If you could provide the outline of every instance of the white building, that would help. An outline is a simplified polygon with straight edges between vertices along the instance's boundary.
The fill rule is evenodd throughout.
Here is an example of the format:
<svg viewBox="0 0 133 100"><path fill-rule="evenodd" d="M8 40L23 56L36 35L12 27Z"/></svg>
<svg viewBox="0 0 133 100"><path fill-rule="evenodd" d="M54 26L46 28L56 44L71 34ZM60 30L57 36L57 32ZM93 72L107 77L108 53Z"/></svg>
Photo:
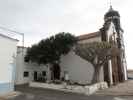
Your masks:
<svg viewBox="0 0 133 100"><path fill-rule="evenodd" d="M16 47L18 40L14 39L11 38L4 35L0 34L0 95L3 94L10 92L14 90L14 86L15 72L15 66L16 68L15 63L16 52L17 46Z"/></svg>
<svg viewBox="0 0 133 100"><path fill-rule="evenodd" d="M24 58L24 57L26 53L27 48L20 47L18 46L17 48L16 65L17 66L16 69L15 84L24 84L34 80L34 77L37 77L33 75L37 73L38 75L42 73L41 72L46 70L46 66L43 65L39 66L38 64L32 63L25 63Z"/></svg>
<svg viewBox="0 0 133 100"><path fill-rule="evenodd" d="M91 83L93 75L93 66L85 60L78 56L72 51L71 51L66 55L61 57L61 62L59 66L60 72L60 79L65 77L66 72L69 76L69 80L73 82L76 82L84 84ZM20 47L17 48L16 67L16 78L15 83L18 84L22 84L27 83L31 81L35 81L42 76L42 78L50 79L51 78L50 73L51 73L49 67L48 67L45 65L40 65L33 63L28 63L24 62L24 56L26 53L26 48ZM83 43L97 41L101 41L101 39L100 32L94 32L96 33L85 34L87 35L82 35L78 37L79 39L78 43ZM101 74L100 75L101 81L103 81L103 70L101 70ZM56 71L55 73L57 73Z"/></svg>
<svg viewBox="0 0 133 100"><path fill-rule="evenodd" d="M45 78L49 80L50 78L54 76L55 77L61 79L65 77L71 81L80 83L84 84L88 83L87 84L91 83L94 71L93 67L90 63L78 56L72 51L71 51L66 55L61 57L61 60L60 65L57 65L53 67L52 72L53 70L53 75L51 76L51 68L43 65L39 66L36 64L31 63L29 64L24 62L24 56L21 51L22 51L22 47L18 47L17 60L16 64L17 64L16 84L21 84L26 83L30 81L38 80L38 78L44 80L45 80ZM109 10L104 16L104 24L102 28L97 32L85 34L77 37L78 39L78 43L88 43L96 41L102 42L100 41L112 42L115 44L119 50L123 51L119 56L116 55L113 59L109 60L104 66L105 66L104 69L101 69L100 76L100 80L108 82L110 85L115 84L116 84L125 80L127 80L127 72L126 61L124 52L123 32L123 31L120 25L120 16L118 12L112 9L112 7L111 6ZM24 48L24 53L25 55L26 49L26 48Z"/></svg>

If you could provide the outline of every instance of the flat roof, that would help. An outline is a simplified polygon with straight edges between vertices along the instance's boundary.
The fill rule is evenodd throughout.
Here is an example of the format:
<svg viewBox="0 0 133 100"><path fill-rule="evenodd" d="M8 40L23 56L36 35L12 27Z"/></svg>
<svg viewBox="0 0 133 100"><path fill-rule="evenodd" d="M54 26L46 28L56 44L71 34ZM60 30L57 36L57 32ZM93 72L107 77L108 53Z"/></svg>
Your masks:
<svg viewBox="0 0 133 100"><path fill-rule="evenodd" d="M19 40L9 37L1 33L0 32L0 36L4 38L9 39L13 41L19 41Z"/></svg>

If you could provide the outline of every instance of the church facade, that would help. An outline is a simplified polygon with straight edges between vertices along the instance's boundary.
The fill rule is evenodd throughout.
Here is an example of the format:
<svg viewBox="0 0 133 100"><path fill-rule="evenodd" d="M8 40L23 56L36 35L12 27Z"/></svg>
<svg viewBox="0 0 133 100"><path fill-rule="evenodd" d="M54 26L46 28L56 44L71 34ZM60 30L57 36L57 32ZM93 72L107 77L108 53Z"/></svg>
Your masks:
<svg viewBox="0 0 133 100"><path fill-rule="evenodd" d="M104 71L104 80L111 84L116 84L120 82L122 82L126 80L127 80L127 70L125 54L125 49L124 45L123 32L124 32L122 28L121 29L120 17L120 13L119 15L118 11L113 10L112 6L110 6L110 8L108 12L104 15L104 23L103 27L100 29L102 40L102 41L106 41L112 43L119 49L120 53L121 54L117 55L108 62L108 64L105 64ZM109 67L106 67L107 66Z"/></svg>
<svg viewBox="0 0 133 100"><path fill-rule="evenodd" d="M81 43L91 42L99 40L99 42L104 41L111 43L117 47L120 52L120 53L121 54L117 55L110 60L104 65L104 70L103 68L104 74L104 81L108 82L111 85L116 84L120 82L122 82L126 80L127 80L127 67L125 55L125 49L123 35L124 32L122 28L121 27L120 18L120 14L111 7L113 6L110 6L110 8L106 14L104 16L104 23L102 28L97 32L86 34L79 36L78 36L80 44Z"/></svg>

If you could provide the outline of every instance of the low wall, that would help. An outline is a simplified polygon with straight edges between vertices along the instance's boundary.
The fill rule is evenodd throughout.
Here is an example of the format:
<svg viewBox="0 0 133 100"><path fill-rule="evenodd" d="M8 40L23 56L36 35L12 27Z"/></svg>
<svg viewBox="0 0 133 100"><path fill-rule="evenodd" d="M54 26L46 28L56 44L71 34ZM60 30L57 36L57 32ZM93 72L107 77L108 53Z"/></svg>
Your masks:
<svg viewBox="0 0 133 100"><path fill-rule="evenodd" d="M61 85L54 84L42 83L34 82L30 82L29 86L32 87L46 88L50 89L54 89L62 91L69 92L80 93L88 95L92 94L98 90L108 88L108 86L106 82L102 82L91 85L85 86L71 85L66 85L66 83L60 84Z"/></svg>

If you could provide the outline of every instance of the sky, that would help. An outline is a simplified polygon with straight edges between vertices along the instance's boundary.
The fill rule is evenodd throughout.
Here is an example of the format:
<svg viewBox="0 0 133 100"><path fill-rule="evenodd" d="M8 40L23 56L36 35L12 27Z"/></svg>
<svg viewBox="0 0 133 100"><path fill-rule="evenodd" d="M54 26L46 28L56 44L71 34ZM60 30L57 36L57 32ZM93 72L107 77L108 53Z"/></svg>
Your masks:
<svg viewBox="0 0 133 100"><path fill-rule="evenodd" d="M24 33L25 39L25 46L30 46L35 43L36 43L42 39L57 33L60 32L69 32L77 36L77 35L89 33L97 31L102 27L104 22L103 20L104 14L108 11L110 4L110 0L0 0L0 27L4 27L13 30L23 33ZM133 63L132 59L133 51L132 53L133 47L132 45L133 41L132 37L133 35L132 23L133 21L133 16L132 12L133 6L132 7L133 1L131 0L111 0L111 3L113 7L113 9L119 11L121 18L121 25L124 31L124 36L126 51L126 55L127 59L128 69L133 69ZM20 40L19 45L23 44L22 43L22 36L20 35L12 35L12 34L0 29L0 33L5 33Z"/></svg>

